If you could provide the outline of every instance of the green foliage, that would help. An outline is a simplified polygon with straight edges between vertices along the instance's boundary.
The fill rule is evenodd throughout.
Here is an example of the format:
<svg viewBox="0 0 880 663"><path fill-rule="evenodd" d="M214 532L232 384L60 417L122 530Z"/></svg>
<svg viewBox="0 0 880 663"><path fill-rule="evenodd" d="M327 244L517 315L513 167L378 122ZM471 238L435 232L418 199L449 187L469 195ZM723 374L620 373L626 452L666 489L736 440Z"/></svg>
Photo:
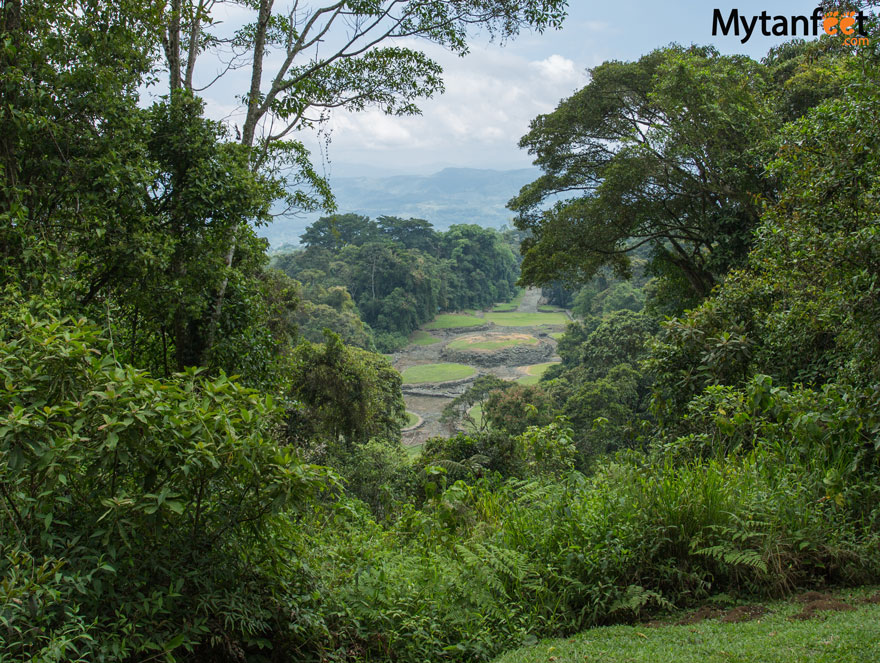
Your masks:
<svg viewBox="0 0 880 663"><path fill-rule="evenodd" d="M416 219L405 220L394 217L381 217L378 223L357 215L349 214L322 218L310 227L302 237L307 247L304 251L277 257L274 264L302 282L307 290L318 284L344 287L350 292L362 320L375 330L376 346L383 351L392 351L406 344L406 337L420 326L433 320L439 310L457 310L473 307L482 308L513 295L517 264L510 249L498 232L472 225L453 226L446 233L436 233L427 222ZM441 316L425 328L443 328L444 322ZM469 319L462 319L463 324L483 324Z"/></svg>
<svg viewBox="0 0 880 663"><path fill-rule="evenodd" d="M558 477L574 469L576 461L577 450L572 440L572 430L565 419L561 417L546 426L530 426L517 438L517 444L521 445L523 457L531 473L540 476L554 476Z"/></svg>
<svg viewBox="0 0 880 663"><path fill-rule="evenodd" d="M111 346L83 320L59 319L37 309L38 318L23 304L5 317L0 346L0 372L4 384L0 422L0 489L5 517L0 532L4 651L13 660L89 660L189 653L214 637L254 652L285 622L280 601L299 580L286 550L295 542L289 518L327 478L326 472L300 462L289 447L275 445L270 434L280 421L281 410L267 398L222 375L207 380L194 369L164 382L114 360Z"/></svg>
<svg viewBox="0 0 880 663"><path fill-rule="evenodd" d="M529 426L542 426L550 423L552 419L552 411L553 399L539 386L530 386L514 383L507 388L490 392L483 406L483 417L491 427L512 436L521 435Z"/></svg>
<svg viewBox="0 0 880 663"><path fill-rule="evenodd" d="M771 115L772 97L766 71L757 63L741 56L721 56L711 48L673 46L651 52L634 63L608 62L591 70L591 84L560 104L554 113L536 118L520 145L534 153L545 174L520 192L508 205L519 213L517 226L534 234L523 242L523 281L535 285L557 280L582 284L608 264L624 275L630 268L628 254L644 244L651 244L654 260L676 267L699 296L707 295L718 278L745 257L750 231L756 224L759 212L755 196L770 190L760 167L774 128L780 123ZM550 209L541 210L541 203L557 194L581 194L555 203Z"/></svg>
<svg viewBox="0 0 880 663"><path fill-rule="evenodd" d="M399 440L401 427L406 420L405 407L401 393L401 377L385 357L343 344L339 336L327 330L325 334L325 343L320 345L302 341L294 351L290 377L291 396L297 403L289 413L288 430L292 440L303 446L314 446L320 441L343 446L350 450L374 437L384 440Z"/></svg>
<svg viewBox="0 0 880 663"><path fill-rule="evenodd" d="M511 382L503 380L491 374L486 374L478 377L458 396L445 406L440 421L452 426L463 420L474 431L484 430L486 422L482 414L482 407L489 395L495 391L504 390L511 386ZM480 421L476 420L473 415L474 406L480 406Z"/></svg>

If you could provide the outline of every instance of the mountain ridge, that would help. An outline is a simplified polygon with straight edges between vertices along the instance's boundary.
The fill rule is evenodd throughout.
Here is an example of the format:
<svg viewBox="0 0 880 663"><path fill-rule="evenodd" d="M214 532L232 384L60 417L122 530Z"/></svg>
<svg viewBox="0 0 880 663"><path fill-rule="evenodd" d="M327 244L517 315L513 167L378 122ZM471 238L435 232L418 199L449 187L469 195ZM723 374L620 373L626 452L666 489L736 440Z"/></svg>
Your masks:
<svg viewBox="0 0 880 663"><path fill-rule="evenodd" d="M402 174L382 176L359 176L337 177L330 180L340 214L351 212L375 218L383 215L426 219L440 231L458 223L474 223L481 226L499 228L512 223L513 215L504 205L525 185L537 178L541 172L538 168L522 168L507 170L485 169L449 166L430 175ZM325 213L312 213L290 218L279 218L270 226L260 229L259 233L268 239L272 247L299 243L299 237L309 225Z"/></svg>

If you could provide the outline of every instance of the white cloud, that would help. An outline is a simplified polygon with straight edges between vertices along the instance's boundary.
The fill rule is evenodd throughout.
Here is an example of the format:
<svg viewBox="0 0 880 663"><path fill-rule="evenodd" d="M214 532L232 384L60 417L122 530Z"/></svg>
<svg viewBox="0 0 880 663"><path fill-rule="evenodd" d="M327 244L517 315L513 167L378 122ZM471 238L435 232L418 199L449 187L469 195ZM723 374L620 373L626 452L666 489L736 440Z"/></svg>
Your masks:
<svg viewBox="0 0 880 663"><path fill-rule="evenodd" d="M410 160L418 157L413 152L421 152L421 163L444 162L460 165L511 167L528 165L529 157L515 146L536 115L552 111L560 99L570 95L587 81L586 73L570 59L554 53L540 60L530 60L507 49L490 46L475 48L466 58L458 58L438 49L429 49L431 55L443 65L447 93L421 103L423 116L390 119L376 111L357 114L336 112L329 123L332 139L329 152L335 160L390 165L402 158Z"/></svg>

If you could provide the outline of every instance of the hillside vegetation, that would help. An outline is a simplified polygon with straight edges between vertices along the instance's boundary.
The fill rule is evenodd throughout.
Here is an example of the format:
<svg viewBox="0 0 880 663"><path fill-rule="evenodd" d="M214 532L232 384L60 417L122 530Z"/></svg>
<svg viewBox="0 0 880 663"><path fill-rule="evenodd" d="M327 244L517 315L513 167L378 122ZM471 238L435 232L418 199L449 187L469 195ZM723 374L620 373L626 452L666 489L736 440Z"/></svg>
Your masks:
<svg viewBox="0 0 880 663"><path fill-rule="evenodd" d="M880 566L880 73L874 50L848 46L840 36L783 44L758 61L699 46L666 46L633 61L594 66L586 86L534 121L521 141L542 172L510 202L519 229L499 232L463 222L438 233L424 220L335 213L330 189L295 136L331 107L406 115L442 87L439 67L424 53L393 40L415 36L463 54L475 23L503 40L561 24L564 1L350 2L342 12L259 1L237 7L254 15L232 43L249 75L240 127L207 120L193 72L202 53L228 53L212 3L8 1L0 15L0 661L10 662L346 663L511 660L635 655L628 628L582 633L553 655L541 642L598 627L637 623L699 606L777 600L809 590L876 585ZM539 327L528 330L561 360L525 369L533 385L482 373L445 396L449 431L410 453L400 443L409 424L402 382L472 376L473 366L406 366L375 351L399 348L421 327L446 344L461 321L534 325L569 320L563 312L537 312L537 292L529 290L516 311L488 311L517 297L520 287L541 287L548 303L574 311L558 343ZM741 660L770 653L785 662L806 649L829 660L871 660L876 608L861 605L820 622L781 623L787 612L741 626L735 642L713 622L693 626L687 640ZM271 260L253 227L270 222L277 206L327 213L303 233L303 249ZM635 635L656 658L687 660L679 630ZM140 94L148 83L166 91L148 106ZM386 40L370 32L380 17L394 26Z"/></svg>

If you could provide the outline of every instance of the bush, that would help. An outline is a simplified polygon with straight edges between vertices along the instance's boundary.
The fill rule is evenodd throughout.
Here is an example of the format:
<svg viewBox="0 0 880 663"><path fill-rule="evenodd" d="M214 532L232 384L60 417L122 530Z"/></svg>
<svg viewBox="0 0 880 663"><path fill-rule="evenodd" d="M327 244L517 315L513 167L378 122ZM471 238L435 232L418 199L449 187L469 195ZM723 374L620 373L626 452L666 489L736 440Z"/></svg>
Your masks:
<svg viewBox="0 0 880 663"><path fill-rule="evenodd" d="M212 379L193 369L168 380L156 380L133 367L116 364L112 346L83 320L56 319L44 311L39 318L20 306L6 316L0 338L0 494L4 516L0 522L0 609L6 634L0 648L3 661L129 659L210 648L217 661L266 646L293 617L281 604L303 581L293 552L298 536L289 519L314 491L328 484L326 471L300 463L291 451L271 441L282 414L269 397L263 397L221 374Z"/></svg>

